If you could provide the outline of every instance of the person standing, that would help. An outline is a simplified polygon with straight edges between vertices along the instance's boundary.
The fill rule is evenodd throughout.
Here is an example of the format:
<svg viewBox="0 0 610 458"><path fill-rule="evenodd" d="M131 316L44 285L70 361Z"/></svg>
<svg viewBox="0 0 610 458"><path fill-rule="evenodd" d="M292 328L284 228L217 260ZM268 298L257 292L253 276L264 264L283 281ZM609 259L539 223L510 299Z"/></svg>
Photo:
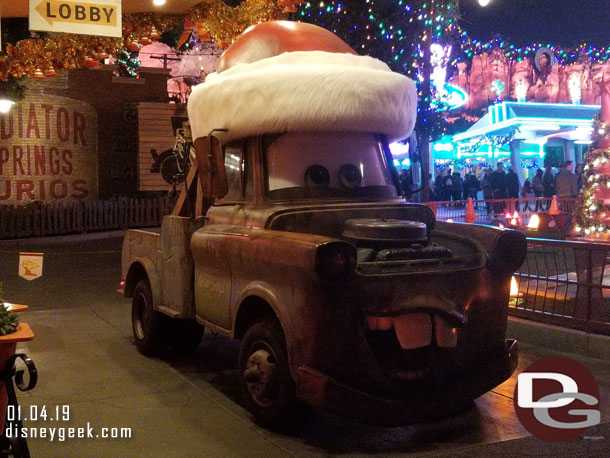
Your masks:
<svg viewBox="0 0 610 458"><path fill-rule="evenodd" d="M493 192L490 179L492 173L491 168L486 168L483 176L481 180L481 186L483 193L483 199L487 201L493 198ZM490 214L492 210L491 206L491 202L486 202L487 214Z"/></svg>
<svg viewBox="0 0 610 458"><path fill-rule="evenodd" d="M440 170L435 178L434 182L435 198L436 201L442 201L443 199L443 182L445 177L444 172L443 170Z"/></svg>
<svg viewBox="0 0 610 458"><path fill-rule="evenodd" d="M573 162L569 160L565 162L564 166L556 178L556 191L558 196L561 197L575 198L578 194L578 190L577 177L573 172L574 166Z"/></svg>
<svg viewBox="0 0 610 458"><path fill-rule="evenodd" d="M555 178L553 174L551 166L547 166L542 178L543 190L543 196L548 198L552 198L555 194Z"/></svg>
<svg viewBox="0 0 610 458"><path fill-rule="evenodd" d="M564 166L556 178L556 191L559 198L576 198L578 195L578 177L573 173L574 165L572 161L569 160L565 162ZM573 206L572 202L564 201L560 203L563 211L571 212Z"/></svg>
<svg viewBox="0 0 610 458"><path fill-rule="evenodd" d="M446 201L451 201L451 196L452 192L453 182L451 171L451 169L447 169L446 175L445 176L443 180L443 199Z"/></svg>
<svg viewBox="0 0 610 458"><path fill-rule="evenodd" d="M538 169L535 175L532 180L532 187L535 197L539 198L543 196L543 171L540 169Z"/></svg>
<svg viewBox="0 0 610 458"><path fill-rule="evenodd" d="M515 199L519 198L519 194L520 184L518 175L514 171L512 167L509 167L506 177L508 196L510 198L515 198Z"/></svg>
<svg viewBox="0 0 610 458"><path fill-rule="evenodd" d="M458 201L462 200L462 187L463 181L458 171L457 171L453 173L452 184L452 197L453 201Z"/></svg>
<svg viewBox="0 0 610 458"><path fill-rule="evenodd" d="M508 197L512 199L519 199L520 184L518 175L514 171L512 166L508 168L507 179L507 185ZM519 203L518 201L514 203L516 210L519 211Z"/></svg>
<svg viewBox="0 0 610 458"><path fill-rule="evenodd" d="M532 180L532 189L536 198L541 198L543 195L543 172L541 169L537 169L536 173ZM536 201L535 211L539 211L541 207L541 201Z"/></svg>
<svg viewBox="0 0 610 458"><path fill-rule="evenodd" d="M524 183L523 187L521 191L521 197L525 199L530 199L535 197L533 190L532 185L529 179L526 179ZM522 211L531 211L530 206L530 201L526 200L524 204L524 210Z"/></svg>
<svg viewBox="0 0 610 458"><path fill-rule="evenodd" d="M464 184L464 200L471 198L476 201L480 185L479 186L479 182L474 173L469 173L466 177Z"/></svg>
<svg viewBox="0 0 610 458"><path fill-rule="evenodd" d="M507 178L504 172L503 164L500 161L497 165L497 170L491 174L490 182L492 189L493 195L493 199L505 199L508 193L507 186ZM495 202L494 205L494 213L501 214L505 205L504 202Z"/></svg>
<svg viewBox="0 0 610 458"><path fill-rule="evenodd" d="M543 185L543 196L550 199L555 195L556 191L555 184L555 178L553 174L551 166L547 166L543 175L542 181ZM550 208L551 202L550 200L547 203L547 210Z"/></svg>

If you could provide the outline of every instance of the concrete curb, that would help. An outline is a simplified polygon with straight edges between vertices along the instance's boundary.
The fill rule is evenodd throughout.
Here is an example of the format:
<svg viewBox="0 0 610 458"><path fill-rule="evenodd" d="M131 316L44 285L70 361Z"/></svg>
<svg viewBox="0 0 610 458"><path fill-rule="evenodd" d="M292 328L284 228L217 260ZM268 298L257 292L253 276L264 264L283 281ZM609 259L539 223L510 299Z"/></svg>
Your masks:
<svg viewBox="0 0 610 458"><path fill-rule="evenodd" d="M597 334L592 334L581 331L574 330L513 317L509 317L507 333L507 338L515 338L521 342L567 353L571 353L593 358L605 360L610 360L610 337Z"/></svg>
<svg viewBox="0 0 610 458"><path fill-rule="evenodd" d="M34 238L7 240L0 240L0 247L13 247L17 248L44 244L44 245L86 241L123 237L126 231L127 230L117 230L113 231L96 232L57 236Z"/></svg>

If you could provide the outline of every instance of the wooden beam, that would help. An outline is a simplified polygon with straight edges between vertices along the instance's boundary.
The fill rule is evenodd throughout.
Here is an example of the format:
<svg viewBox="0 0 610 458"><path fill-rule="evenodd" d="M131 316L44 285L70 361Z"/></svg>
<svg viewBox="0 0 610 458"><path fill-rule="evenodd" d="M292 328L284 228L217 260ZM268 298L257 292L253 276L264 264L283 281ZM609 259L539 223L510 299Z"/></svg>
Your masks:
<svg viewBox="0 0 610 458"><path fill-rule="evenodd" d="M193 216L188 213L189 208L185 208L188 196L191 191L193 185L197 185L198 180L196 179L197 175L197 165L196 161L193 161L190 168L186 179L186 183L182 182L180 186L180 194L173 210L172 213L173 216Z"/></svg>

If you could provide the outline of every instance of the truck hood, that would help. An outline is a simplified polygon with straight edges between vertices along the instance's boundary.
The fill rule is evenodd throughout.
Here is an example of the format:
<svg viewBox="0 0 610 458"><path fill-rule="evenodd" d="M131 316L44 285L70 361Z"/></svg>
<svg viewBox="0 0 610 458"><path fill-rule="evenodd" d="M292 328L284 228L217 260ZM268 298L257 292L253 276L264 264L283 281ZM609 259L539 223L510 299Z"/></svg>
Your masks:
<svg viewBox="0 0 610 458"><path fill-rule="evenodd" d="M402 202L396 203L358 203L322 205L305 205L297 207L281 208L269 214L264 227L273 230L323 235L334 238L341 238L344 228L345 221L352 219L389 219L415 221L425 223L429 234L434 229L435 218L431 209L425 206L417 204L410 204Z"/></svg>

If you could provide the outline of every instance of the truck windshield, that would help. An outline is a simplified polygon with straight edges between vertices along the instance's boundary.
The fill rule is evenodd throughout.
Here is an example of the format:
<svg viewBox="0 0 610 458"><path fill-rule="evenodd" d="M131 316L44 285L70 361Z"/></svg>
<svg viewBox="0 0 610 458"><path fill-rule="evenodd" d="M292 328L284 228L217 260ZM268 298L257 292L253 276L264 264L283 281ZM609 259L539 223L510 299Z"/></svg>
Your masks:
<svg viewBox="0 0 610 458"><path fill-rule="evenodd" d="M380 197L395 197L398 193L393 185L381 145L375 135L365 133L307 132L305 133L286 133L275 138L265 151L267 186L267 196L273 200L307 198Z"/></svg>

